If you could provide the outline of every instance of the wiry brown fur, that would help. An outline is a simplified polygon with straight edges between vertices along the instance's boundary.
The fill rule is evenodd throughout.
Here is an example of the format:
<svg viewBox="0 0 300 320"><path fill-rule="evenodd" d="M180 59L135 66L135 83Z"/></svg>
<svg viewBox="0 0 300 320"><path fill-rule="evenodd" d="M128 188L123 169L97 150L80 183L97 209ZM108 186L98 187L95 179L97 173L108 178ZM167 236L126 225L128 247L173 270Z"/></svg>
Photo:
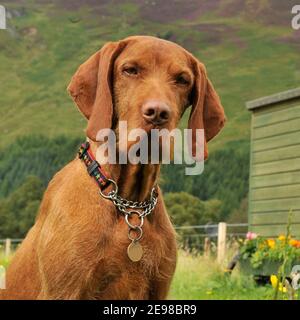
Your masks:
<svg viewBox="0 0 300 320"><path fill-rule="evenodd" d="M123 217L111 202L100 197L97 185L87 173L84 165L79 159L75 159L54 176L45 193L36 222L17 251L7 272L7 289L1 292L1 299L165 299L175 270L176 260L176 249L175 232L166 211L160 189L157 207L145 220L143 228L144 234L141 241L144 251L142 260L134 263L127 257L127 248L129 241L127 236L128 228ZM165 127L171 129L175 127L188 104L193 104L190 120L190 129L203 128L207 129L206 140L210 140L220 130L224 123L224 113L218 97L206 76L204 68L195 58L179 46L169 42L150 37L131 37L116 43L109 43L80 67L70 83L69 90L79 109L88 120L87 135L90 139L94 154L97 147L96 136L98 129L112 127L117 130L118 120L128 120L128 129L137 128L151 129L142 119L140 109L147 99L155 99L163 101L169 105L172 111L170 120ZM107 165L105 169L118 183L120 194L128 199L143 200L149 197L151 188L158 182L159 165L129 165ZM124 76L122 67L126 61L140 63L141 71L137 77ZM184 86L174 83L174 77L181 72L185 72L191 81Z"/></svg>

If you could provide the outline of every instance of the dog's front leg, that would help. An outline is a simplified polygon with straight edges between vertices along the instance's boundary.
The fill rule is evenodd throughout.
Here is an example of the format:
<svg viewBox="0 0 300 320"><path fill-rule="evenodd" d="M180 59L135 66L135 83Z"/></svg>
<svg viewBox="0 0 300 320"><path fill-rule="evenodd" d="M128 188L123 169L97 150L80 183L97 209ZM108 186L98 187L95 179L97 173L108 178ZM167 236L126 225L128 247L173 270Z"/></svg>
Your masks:
<svg viewBox="0 0 300 320"><path fill-rule="evenodd" d="M168 279L164 280L154 280L152 283L152 285L149 298L151 300L164 300L167 298L171 282L171 279Z"/></svg>
<svg viewBox="0 0 300 320"><path fill-rule="evenodd" d="M41 290L38 296L38 299L48 300L93 299L93 296L97 282L102 280L96 274L102 275L101 268L102 254L98 243L99 239L90 235L99 234L99 230L94 226L97 224L90 224L90 230L85 230L88 226L82 224L80 232L74 232L75 228L73 223L64 224L62 222L56 226L56 231L52 233L49 225L46 233L41 235L40 242L37 249L38 257L39 273L41 281ZM69 224L73 229L68 228ZM51 238L46 238L50 234ZM68 237L64 237L67 233Z"/></svg>
<svg viewBox="0 0 300 320"><path fill-rule="evenodd" d="M176 264L176 248L175 245L169 253L169 257L171 258L165 259L163 260L159 268L159 274L156 278L152 280L150 294L149 299L152 300L164 300L167 298L169 291L172 279L175 272Z"/></svg>

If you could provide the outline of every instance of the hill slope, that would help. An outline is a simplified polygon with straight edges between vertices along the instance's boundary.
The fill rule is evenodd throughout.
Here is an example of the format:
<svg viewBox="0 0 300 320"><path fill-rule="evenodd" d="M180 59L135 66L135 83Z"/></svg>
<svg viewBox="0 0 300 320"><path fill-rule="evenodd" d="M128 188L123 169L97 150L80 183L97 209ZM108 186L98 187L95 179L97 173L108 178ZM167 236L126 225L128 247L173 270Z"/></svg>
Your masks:
<svg viewBox="0 0 300 320"><path fill-rule="evenodd" d="M82 135L85 124L66 92L66 87L77 66L98 49L107 41L119 39L134 34L146 34L159 36L177 42L191 51L206 64L209 75L221 97L226 110L228 121L226 128L213 145L214 149L222 146L226 141L248 139L250 114L245 110L244 101L299 86L300 80L300 61L299 57L300 43L300 31L293 31L290 26L291 8L295 1L243 1L239 0L181 1L170 0L140 1L121 1L69 0L63 1L33 0L29 1L15 0L4 3L8 11L8 31L0 30L0 116L0 132L2 136L0 148L17 137L28 134L37 133L53 137L60 134L75 136Z"/></svg>

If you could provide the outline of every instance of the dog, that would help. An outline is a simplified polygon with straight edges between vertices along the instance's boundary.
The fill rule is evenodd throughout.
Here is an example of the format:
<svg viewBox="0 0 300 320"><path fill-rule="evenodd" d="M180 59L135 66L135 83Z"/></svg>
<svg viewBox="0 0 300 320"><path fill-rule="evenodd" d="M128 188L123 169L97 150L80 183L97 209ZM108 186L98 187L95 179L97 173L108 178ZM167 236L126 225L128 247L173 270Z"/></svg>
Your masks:
<svg viewBox="0 0 300 320"><path fill-rule="evenodd" d="M156 204L151 213L143 218L142 236L139 242L143 250L142 257L133 262L128 255L128 224L113 202L99 195L99 187L87 172L83 161L77 157L56 174L49 184L42 201L35 223L15 254L7 271L6 290L0 291L3 299L166 299L176 267L176 234L165 208L161 190L157 186L160 164L107 164L103 166L108 176L114 181L118 188L118 194L125 199L141 202L150 198L154 186L156 190ZM127 121L128 129L143 128L148 132L152 128L166 128L170 130L176 127L185 110L192 105L187 127L193 130L203 128L205 133L204 150L205 160L208 155L207 142L217 135L224 125L225 119L224 111L219 98L208 77L204 65L190 53L175 43L149 36L133 36L120 41L107 43L78 68L69 85L68 90L79 110L87 120L86 135L88 139L91 153L96 154L98 146L97 134L101 128L113 128L118 136L117 124L121 121ZM135 219L131 220L131 224L140 222L141 218L137 213ZM132 228L132 237L136 237L136 228ZM193 139L193 151L196 143Z"/></svg>

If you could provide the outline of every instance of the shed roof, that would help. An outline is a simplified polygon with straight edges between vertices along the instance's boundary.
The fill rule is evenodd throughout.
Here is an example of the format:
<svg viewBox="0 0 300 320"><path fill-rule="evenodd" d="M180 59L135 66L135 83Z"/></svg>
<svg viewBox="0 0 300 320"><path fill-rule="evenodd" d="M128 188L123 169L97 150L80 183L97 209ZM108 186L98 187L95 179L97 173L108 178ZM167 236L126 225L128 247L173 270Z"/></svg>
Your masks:
<svg viewBox="0 0 300 320"><path fill-rule="evenodd" d="M300 86L299 88L293 89L278 93L268 96L260 98L250 101L246 102L246 106L248 110L252 110L269 105L281 102L281 101L285 101L299 97L300 99Z"/></svg>

